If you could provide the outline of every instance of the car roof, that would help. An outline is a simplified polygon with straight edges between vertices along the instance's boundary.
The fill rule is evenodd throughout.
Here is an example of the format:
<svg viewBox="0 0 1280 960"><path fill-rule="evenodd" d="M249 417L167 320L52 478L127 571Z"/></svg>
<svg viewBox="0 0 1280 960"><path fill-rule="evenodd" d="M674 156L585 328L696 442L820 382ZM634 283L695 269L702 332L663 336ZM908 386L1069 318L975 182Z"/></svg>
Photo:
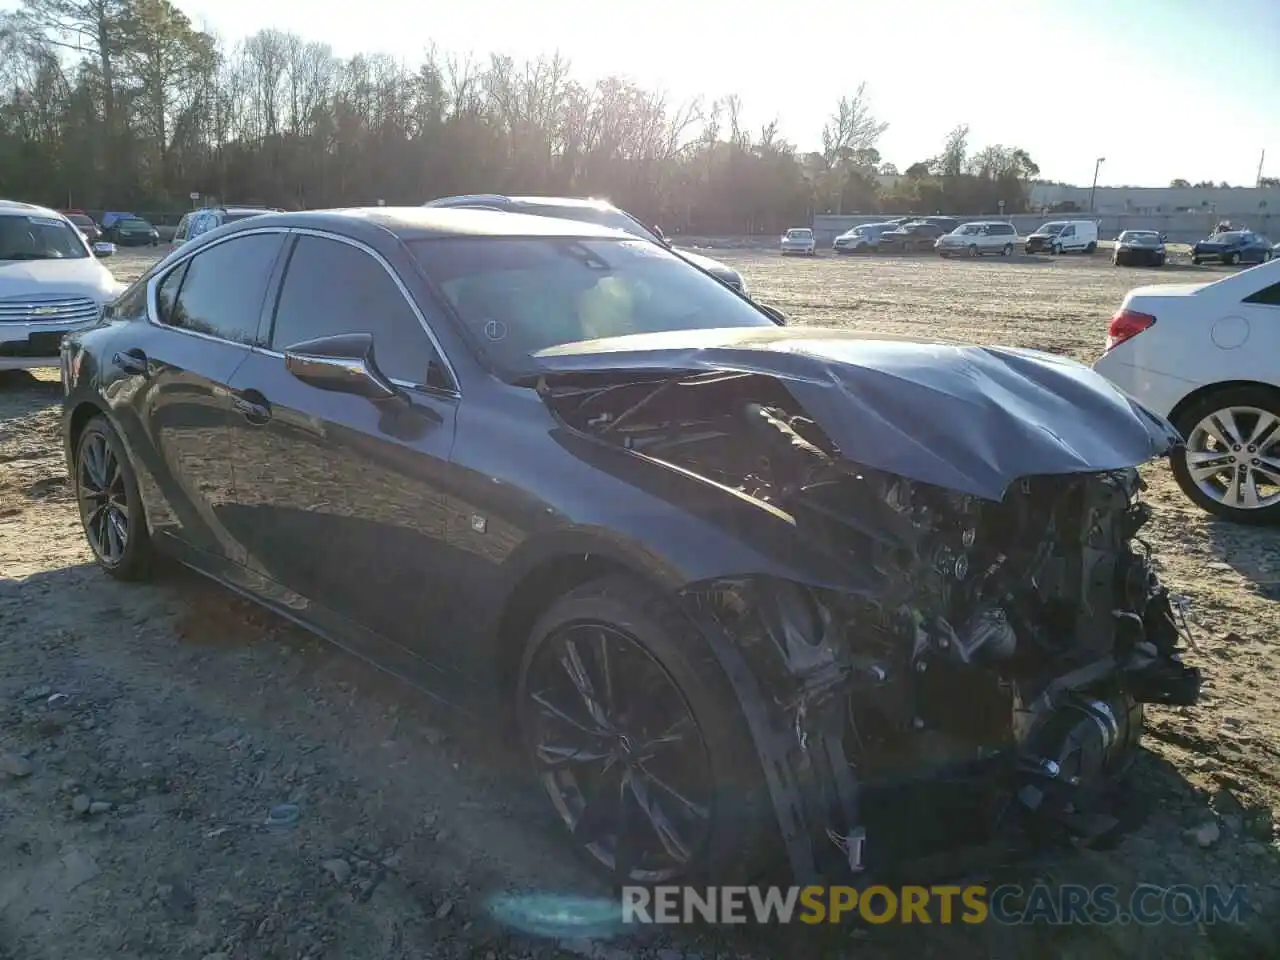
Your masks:
<svg viewBox="0 0 1280 960"><path fill-rule="evenodd" d="M364 207L292 212L271 212L225 225L201 238L269 227L319 229L358 237L389 233L403 240L461 237L543 237L635 239L622 231L577 221L474 208L420 207Z"/></svg>
<svg viewBox="0 0 1280 960"><path fill-rule="evenodd" d="M63 218L64 215L51 208L19 201L0 199L0 215L27 216L33 215L58 218Z"/></svg>
<svg viewBox="0 0 1280 960"><path fill-rule="evenodd" d="M607 200L595 198L540 196L513 196L494 194L474 194L442 197L428 202L423 206L445 208L468 205L496 205L576 207L586 209L619 209Z"/></svg>

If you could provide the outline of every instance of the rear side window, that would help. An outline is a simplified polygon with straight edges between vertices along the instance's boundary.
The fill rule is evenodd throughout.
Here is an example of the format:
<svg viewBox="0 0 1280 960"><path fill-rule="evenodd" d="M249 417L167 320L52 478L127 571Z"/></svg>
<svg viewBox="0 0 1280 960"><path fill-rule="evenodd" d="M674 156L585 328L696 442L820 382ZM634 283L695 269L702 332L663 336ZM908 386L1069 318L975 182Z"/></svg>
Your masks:
<svg viewBox="0 0 1280 960"><path fill-rule="evenodd" d="M384 374L393 379L416 385L445 386L432 342L399 287L381 263L361 249L339 241L309 236L300 236L290 258L275 313L271 343L272 349L282 352L294 344L321 337L353 333L367 333L373 336L375 361Z"/></svg>
<svg viewBox="0 0 1280 960"><path fill-rule="evenodd" d="M282 234L272 233L239 237L214 245L199 253L188 262L171 310L157 318L163 323L172 327L249 345L258 345L258 329L261 309L275 261L283 241ZM161 287L170 282L174 275L170 274Z"/></svg>
<svg viewBox="0 0 1280 960"><path fill-rule="evenodd" d="M1003 236L1008 235L1012 235L1014 231L1011 225L1005 224L992 224L989 229L989 233L993 235L999 235Z"/></svg>

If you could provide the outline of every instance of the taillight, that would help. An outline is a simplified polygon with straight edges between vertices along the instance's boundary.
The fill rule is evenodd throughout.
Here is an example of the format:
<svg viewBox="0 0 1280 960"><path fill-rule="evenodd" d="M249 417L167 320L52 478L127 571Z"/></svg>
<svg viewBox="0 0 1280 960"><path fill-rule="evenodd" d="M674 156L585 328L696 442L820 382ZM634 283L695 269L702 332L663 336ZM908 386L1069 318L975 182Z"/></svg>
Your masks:
<svg viewBox="0 0 1280 960"><path fill-rule="evenodd" d="M1106 351L1110 351L1120 344L1136 336L1150 327L1156 322L1156 317L1148 314L1122 308L1114 314L1109 324Z"/></svg>

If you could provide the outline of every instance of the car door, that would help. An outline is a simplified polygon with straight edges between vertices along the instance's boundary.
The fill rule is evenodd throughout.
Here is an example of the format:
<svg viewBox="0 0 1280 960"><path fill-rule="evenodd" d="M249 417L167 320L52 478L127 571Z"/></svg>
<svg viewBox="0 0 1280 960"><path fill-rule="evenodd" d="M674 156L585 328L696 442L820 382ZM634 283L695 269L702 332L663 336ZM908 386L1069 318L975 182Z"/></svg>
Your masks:
<svg viewBox="0 0 1280 960"><path fill-rule="evenodd" d="M248 570L284 601L307 610L318 623L360 627L425 656L432 638L448 638L451 609L443 584L449 566L444 489L448 481L458 393L421 312L389 264L371 248L345 238L308 232L295 236L268 322L269 349L254 351L232 378L236 533L246 541ZM286 370L284 351L302 341L350 333L371 333L375 363L403 392L397 399L374 402L354 394L324 390L299 380Z"/></svg>
<svg viewBox="0 0 1280 960"><path fill-rule="evenodd" d="M228 565L242 562L244 550L227 531L222 512L232 498L229 381L254 344L270 279L285 238L283 232L271 231L231 237L184 258L154 277L146 287L147 322L128 325L129 337L112 360L128 377L126 391L133 391L127 406L143 428L130 434L149 438L150 444L132 452L145 460L152 489L147 490L148 516L156 536L169 539L177 549L192 552L191 562L226 573Z"/></svg>

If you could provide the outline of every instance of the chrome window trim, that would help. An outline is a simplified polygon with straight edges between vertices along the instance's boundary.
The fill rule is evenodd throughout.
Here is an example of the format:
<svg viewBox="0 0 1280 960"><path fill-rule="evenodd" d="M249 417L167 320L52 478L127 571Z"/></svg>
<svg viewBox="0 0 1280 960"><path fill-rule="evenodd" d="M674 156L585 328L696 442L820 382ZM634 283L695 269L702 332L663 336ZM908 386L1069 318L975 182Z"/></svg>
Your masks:
<svg viewBox="0 0 1280 960"><path fill-rule="evenodd" d="M271 234L309 236L341 242L360 250L373 258L392 279L424 331L444 366L452 383L453 388L437 388L390 378L391 382L406 389L425 390L432 393L460 397L460 382L454 366L402 280L384 257L362 241L325 231L311 228L261 227L242 230L184 253L162 271L158 272L149 279L147 285L146 311L148 322L163 329L214 342L244 347L259 354L283 359L284 354L269 347L236 341L166 324L159 320L156 307L158 288L172 272L201 253L213 247L244 236Z"/></svg>

